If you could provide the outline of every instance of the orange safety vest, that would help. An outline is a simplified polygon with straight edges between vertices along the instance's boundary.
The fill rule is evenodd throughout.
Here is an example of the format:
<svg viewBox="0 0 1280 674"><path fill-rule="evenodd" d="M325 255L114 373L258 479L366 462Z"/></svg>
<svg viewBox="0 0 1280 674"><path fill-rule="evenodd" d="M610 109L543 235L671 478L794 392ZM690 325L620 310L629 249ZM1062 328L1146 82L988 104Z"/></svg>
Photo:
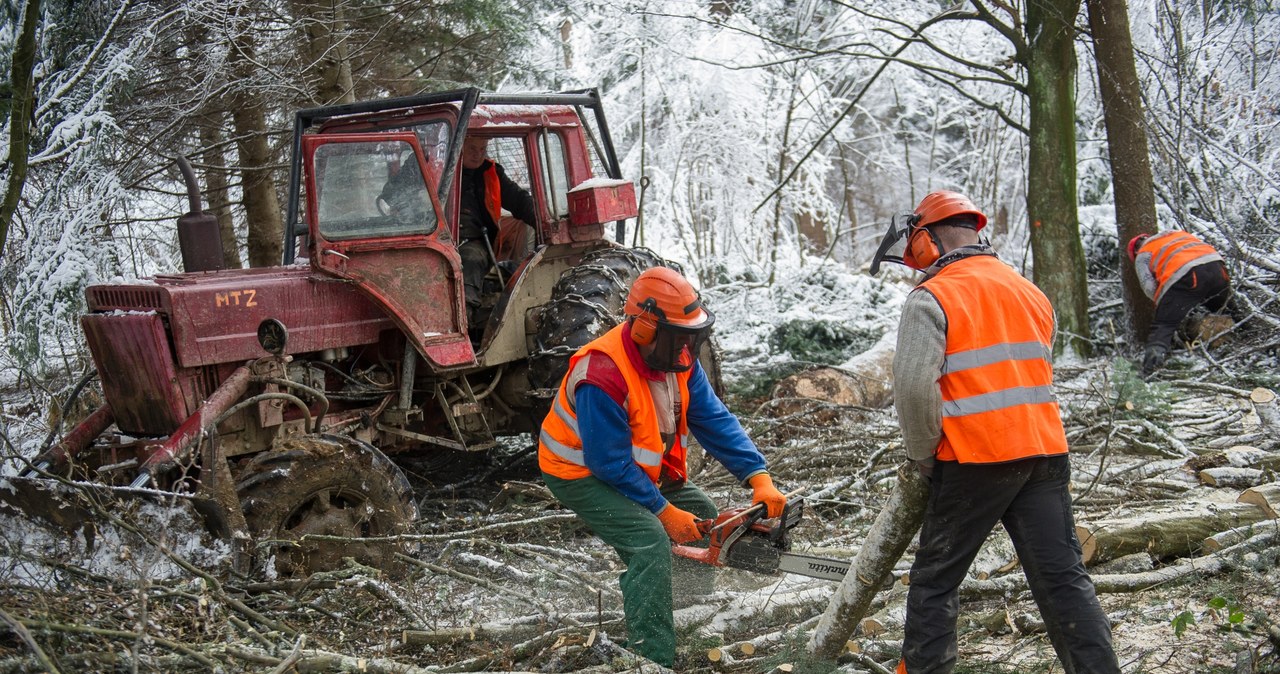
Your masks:
<svg viewBox="0 0 1280 674"><path fill-rule="evenodd" d="M1139 254L1150 254L1149 266L1157 282L1157 289L1153 300L1157 305L1171 282L1182 277L1186 270L1219 258L1216 250L1195 235L1182 231L1170 231L1148 237L1139 248Z"/></svg>
<svg viewBox="0 0 1280 674"><path fill-rule="evenodd" d="M489 214L495 227L499 225L501 218L501 185L496 165L490 160L488 165L484 170L483 176L485 191L485 202L484 206Z"/></svg>
<svg viewBox="0 0 1280 674"><path fill-rule="evenodd" d="M945 359L939 381L942 397L942 437L935 452L938 459L966 463L999 463L1039 456L1067 454L1067 443L1052 385L1052 344L1054 320L1053 308L1039 289L994 256L977 256L947 266L920 285L937 299L946 317Z"/></svg>
<svg viewBox="0 0 1280 674"><path fill-rule="evenodd" d="M612 359L622 374L627 386L626 404L631 432L633 460L656 485L659 481L664 463L671 477L682 481L687 477L686 456L688 430L687 415L689 400L688 382L692 372L676 373L681 405L677 421L677 436L670 451L666 452L649 383L633 366L622 340L630 338L624 322L582 348L569 360L569 368L541 429L538 452L539 466L544 473L563 479L578 479L591 475L583 454L583 444L578 432L577 415L574 405L574 392L567 390L568 381L577 363L589 353L600 353Z"/></svg>

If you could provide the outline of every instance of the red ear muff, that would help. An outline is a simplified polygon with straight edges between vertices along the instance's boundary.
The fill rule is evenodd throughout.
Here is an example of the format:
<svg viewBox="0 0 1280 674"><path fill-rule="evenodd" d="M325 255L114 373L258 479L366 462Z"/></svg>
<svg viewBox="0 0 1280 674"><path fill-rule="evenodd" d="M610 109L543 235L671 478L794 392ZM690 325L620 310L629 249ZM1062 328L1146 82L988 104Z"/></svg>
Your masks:
<svg viewBox="0 0 1280 674"><path fill-rule="evenodd" d="M925 270L939 259L942 253L940 244L933 233L926 228L920 227L911 233L909 240L903 255L903 261L907 266L917 270Z"/></svg>

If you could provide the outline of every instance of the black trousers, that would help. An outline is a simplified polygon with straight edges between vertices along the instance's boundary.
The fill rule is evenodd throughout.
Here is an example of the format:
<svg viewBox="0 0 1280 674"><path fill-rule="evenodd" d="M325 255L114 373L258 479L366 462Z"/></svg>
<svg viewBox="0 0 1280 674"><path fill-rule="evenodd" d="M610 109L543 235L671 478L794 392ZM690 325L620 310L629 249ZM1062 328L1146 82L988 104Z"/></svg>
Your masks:
<svg viewBox="0 0 1280 674"><path fill-rule="evenodd" d="M1148 349L1154 347L1165 351L1169 349L1179 325L1195 307L1202 305L1211 312L1219 312L1226 308L1231 294L1226 270L1222 262L1214 261L1193 268L1166 291L1157 305L1146 343Z"/></svg>
<svg viewBox="0 0 1280 674"><path fill-rule="evenodd" d="M483 239L471 239L459 245L458 251L461 258L465 301L470 315L481 305L483 283L490 266L490 258L485 243Z"/></svg>
<svg viewBox="0 0 1280 674"><path fill-rule="evenodd" d="M957 660L956 624L959 606L958 589L983 542L997 522L1002 521L1012 540L1053 646L1067 674L1101 673L1119 674L1119 665L1112 646L1110 625L1097 600L1095 590L1082 562L1080 545L1075 536L1068 486L1070 469L1067 455L996 464L965 464L943 461L936 462L918 551L910 574L903 656L908 674L950 673Z"/></svg>

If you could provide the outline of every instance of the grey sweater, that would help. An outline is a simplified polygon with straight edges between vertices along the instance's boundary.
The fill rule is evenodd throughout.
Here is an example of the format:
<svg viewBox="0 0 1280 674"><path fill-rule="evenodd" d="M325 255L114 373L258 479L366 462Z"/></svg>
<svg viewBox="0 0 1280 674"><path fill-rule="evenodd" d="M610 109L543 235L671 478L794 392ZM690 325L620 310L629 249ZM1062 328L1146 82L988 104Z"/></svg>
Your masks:
<svg viewBox="0 0 1280 674"><path fill-rule="evenodd" d="M941 307L932 294L918 287L908 297L903 306L893 366L894 386L894 401L908 459L928 465L934 462L934 453L942 436L941 419L942 400L939 383L945 354L946 334L946 317Z"/></svg>

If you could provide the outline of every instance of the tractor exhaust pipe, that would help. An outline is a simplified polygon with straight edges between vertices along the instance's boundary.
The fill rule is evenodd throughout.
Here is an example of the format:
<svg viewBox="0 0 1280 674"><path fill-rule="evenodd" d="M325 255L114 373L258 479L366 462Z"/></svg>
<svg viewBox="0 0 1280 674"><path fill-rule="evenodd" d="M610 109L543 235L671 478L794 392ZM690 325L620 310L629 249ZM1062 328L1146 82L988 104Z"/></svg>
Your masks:
<svg viewBox="0 0 1280 674"><path fill-rule="evenodd" d="M219 223L214 215L202 211L199 185L192 167L185 157L178 155L177 162L185 181L191 210L178 218L178 238L185 272L215 271L225 268Z"/></svg>

